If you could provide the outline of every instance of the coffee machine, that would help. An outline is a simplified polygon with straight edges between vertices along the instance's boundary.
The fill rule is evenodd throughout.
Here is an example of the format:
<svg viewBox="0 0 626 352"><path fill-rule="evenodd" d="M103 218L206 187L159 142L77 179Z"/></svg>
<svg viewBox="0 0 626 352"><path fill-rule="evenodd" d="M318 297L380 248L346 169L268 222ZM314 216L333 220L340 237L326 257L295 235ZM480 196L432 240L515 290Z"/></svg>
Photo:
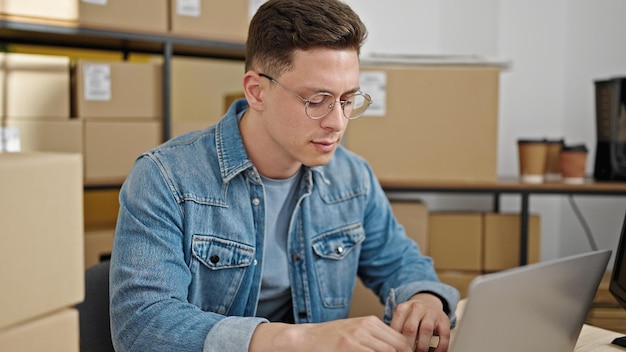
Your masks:
<svg viewBox="0 0 626 352"><path fill-rule="evenodd" d="M597 140L594 171L594 178L597 180L626 180L626 77L621 77L604 80L595 81L596 105Z"/></svg>

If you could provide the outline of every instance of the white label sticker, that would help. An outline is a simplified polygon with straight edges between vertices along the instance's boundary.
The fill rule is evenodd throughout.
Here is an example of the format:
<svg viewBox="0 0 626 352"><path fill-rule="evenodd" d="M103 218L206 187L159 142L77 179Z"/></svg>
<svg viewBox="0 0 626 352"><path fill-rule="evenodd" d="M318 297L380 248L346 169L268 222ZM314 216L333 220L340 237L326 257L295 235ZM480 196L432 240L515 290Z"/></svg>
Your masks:
<svg viewBox="0 0 626 352"><path fill-rule="evenodd" d="M199 17L201 14L201 0L176 0L176 14L182 16L195 17Z"/></svg>
<svg viewBox="0 0 626 352"><path fill-rule="evenodd" d="M0 127L0 151L5 152L21 152L21 146L19 129L16 127Z"/></svg>
<svg viewBox="0 0 626 352"><path fill-rule="evenodd" d="M81 2L86 3L92 4L105 6L107 4L107 0L81 0Z"/></svg>
<svg viewBox="0 0 626 352"><path fill-rule="evenodd" d="M83 68L84 86L84 99L88 101L111 101L111 67L107 64L85 64Z"/></svg>
<svg viewBox="0 0 626 352"><path fill-rule="evenodd" d="M370 95L372 102L369 108L365 111L364 116L377 117L382 117L386 115L386 94L387 76L384 71L369 71L360 73L360 83L361 91Z"/></svg>

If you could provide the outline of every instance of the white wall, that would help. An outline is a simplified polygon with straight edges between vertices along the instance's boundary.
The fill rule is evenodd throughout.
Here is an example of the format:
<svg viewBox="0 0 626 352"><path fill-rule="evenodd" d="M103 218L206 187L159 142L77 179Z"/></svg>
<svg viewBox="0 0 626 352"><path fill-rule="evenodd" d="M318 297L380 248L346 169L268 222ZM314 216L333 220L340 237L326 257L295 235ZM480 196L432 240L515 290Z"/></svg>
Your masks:
<svg viewBox="0 0 626 352"><path fill-rule="evenodd" d="M359 13L371 32L362 52L363 56L373 53L428 54L479 54L491 59L511 60L512 68L501 74L498 154L498 172L501 176L518 174L516 140L523 137L565 138L566 143L586 143L590 150L587 172L592 175L595 149L594 80L621 75L626 77L626 47L623 43L626 32L626 1L620 0L525 0L391 0L383 2L378 0L348 0L349 4ZM591 248L583 230L575 217L568 198L564 196L534 195L530 199L531 211L541 214L543 260L586 251ZM600 248L615 248L626 207L626 197L577 196L573 198L591 227L595 240ZM478 209L490 209L492 199L482 196L454 196L424 195L431 208ZM504 211L518 211L520 201L518 196L503 196L501 206Z"/></svg>

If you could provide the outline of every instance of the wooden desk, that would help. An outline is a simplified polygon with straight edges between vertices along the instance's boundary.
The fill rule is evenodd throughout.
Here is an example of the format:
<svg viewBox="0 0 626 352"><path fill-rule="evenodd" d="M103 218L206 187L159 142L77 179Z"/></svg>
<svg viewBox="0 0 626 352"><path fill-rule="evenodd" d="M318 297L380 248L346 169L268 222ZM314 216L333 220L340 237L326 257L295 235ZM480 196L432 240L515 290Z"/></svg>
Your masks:
<svg viewBox="0 0 626 352"><path fill-rule="evenodd" d="M625 348L611 344L612 340L618 337L624 336L623 334L589 325L585 324L582 329L575 347L574 352L626 352ZM466 299L462 299L458 304L456 312L458 321L461 321L466 302ZM454 328L451 332L451 339L453 339L456 331Z"/></svg>
<svg viewBox="0 0 626 352"><path fill-rule="evenodd" d="M589 325L585 324L583 327L574 351L577 352L605 352L603 351L625 352L626 349L612 344L611 343L615 338L623 336L623 334Z"/></svg>
<svg viewBox="0 0 626 352"><path fill-rule="evenodd" d="M587 178L583 184L567 184L560 182L549 182L538 184L521 183L517 177L510 177L491 182L463 182L441 181L420 181L392 180L380 179L381 184L386 193L390 196L401 193L453 193L476 194L491 194L494 199L494 211L499 211L499 195L504 194L517 194L521 196L520 225L520 265L527 265L529 202L530 195L546 194L557 195L585 195L608 196L626 196L626 182L598 182Z"/></svg>

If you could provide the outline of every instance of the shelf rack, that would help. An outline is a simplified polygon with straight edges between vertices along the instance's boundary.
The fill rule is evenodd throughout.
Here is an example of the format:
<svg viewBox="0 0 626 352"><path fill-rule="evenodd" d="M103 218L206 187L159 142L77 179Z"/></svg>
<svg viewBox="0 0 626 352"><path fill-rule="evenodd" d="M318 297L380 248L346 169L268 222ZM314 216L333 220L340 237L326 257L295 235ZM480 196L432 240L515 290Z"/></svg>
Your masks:
<svg viewBox="0 0 626 352"><path fill-rule="evenodd" d="M162 91L163 95L162 118L162 137L164 141L170 138L171 122L171 108L170 104L171 88L171 62L173 56L184 56L238 60L243 60L245 56L245 44L240 43L160 33L134 32L110 29L92 28L83 27L71 22L26 19L0 18L0 44L4 45L15 44L113 51L121 52L126 59L130 52L161 55L163 59L163 78Z"/></svg>

